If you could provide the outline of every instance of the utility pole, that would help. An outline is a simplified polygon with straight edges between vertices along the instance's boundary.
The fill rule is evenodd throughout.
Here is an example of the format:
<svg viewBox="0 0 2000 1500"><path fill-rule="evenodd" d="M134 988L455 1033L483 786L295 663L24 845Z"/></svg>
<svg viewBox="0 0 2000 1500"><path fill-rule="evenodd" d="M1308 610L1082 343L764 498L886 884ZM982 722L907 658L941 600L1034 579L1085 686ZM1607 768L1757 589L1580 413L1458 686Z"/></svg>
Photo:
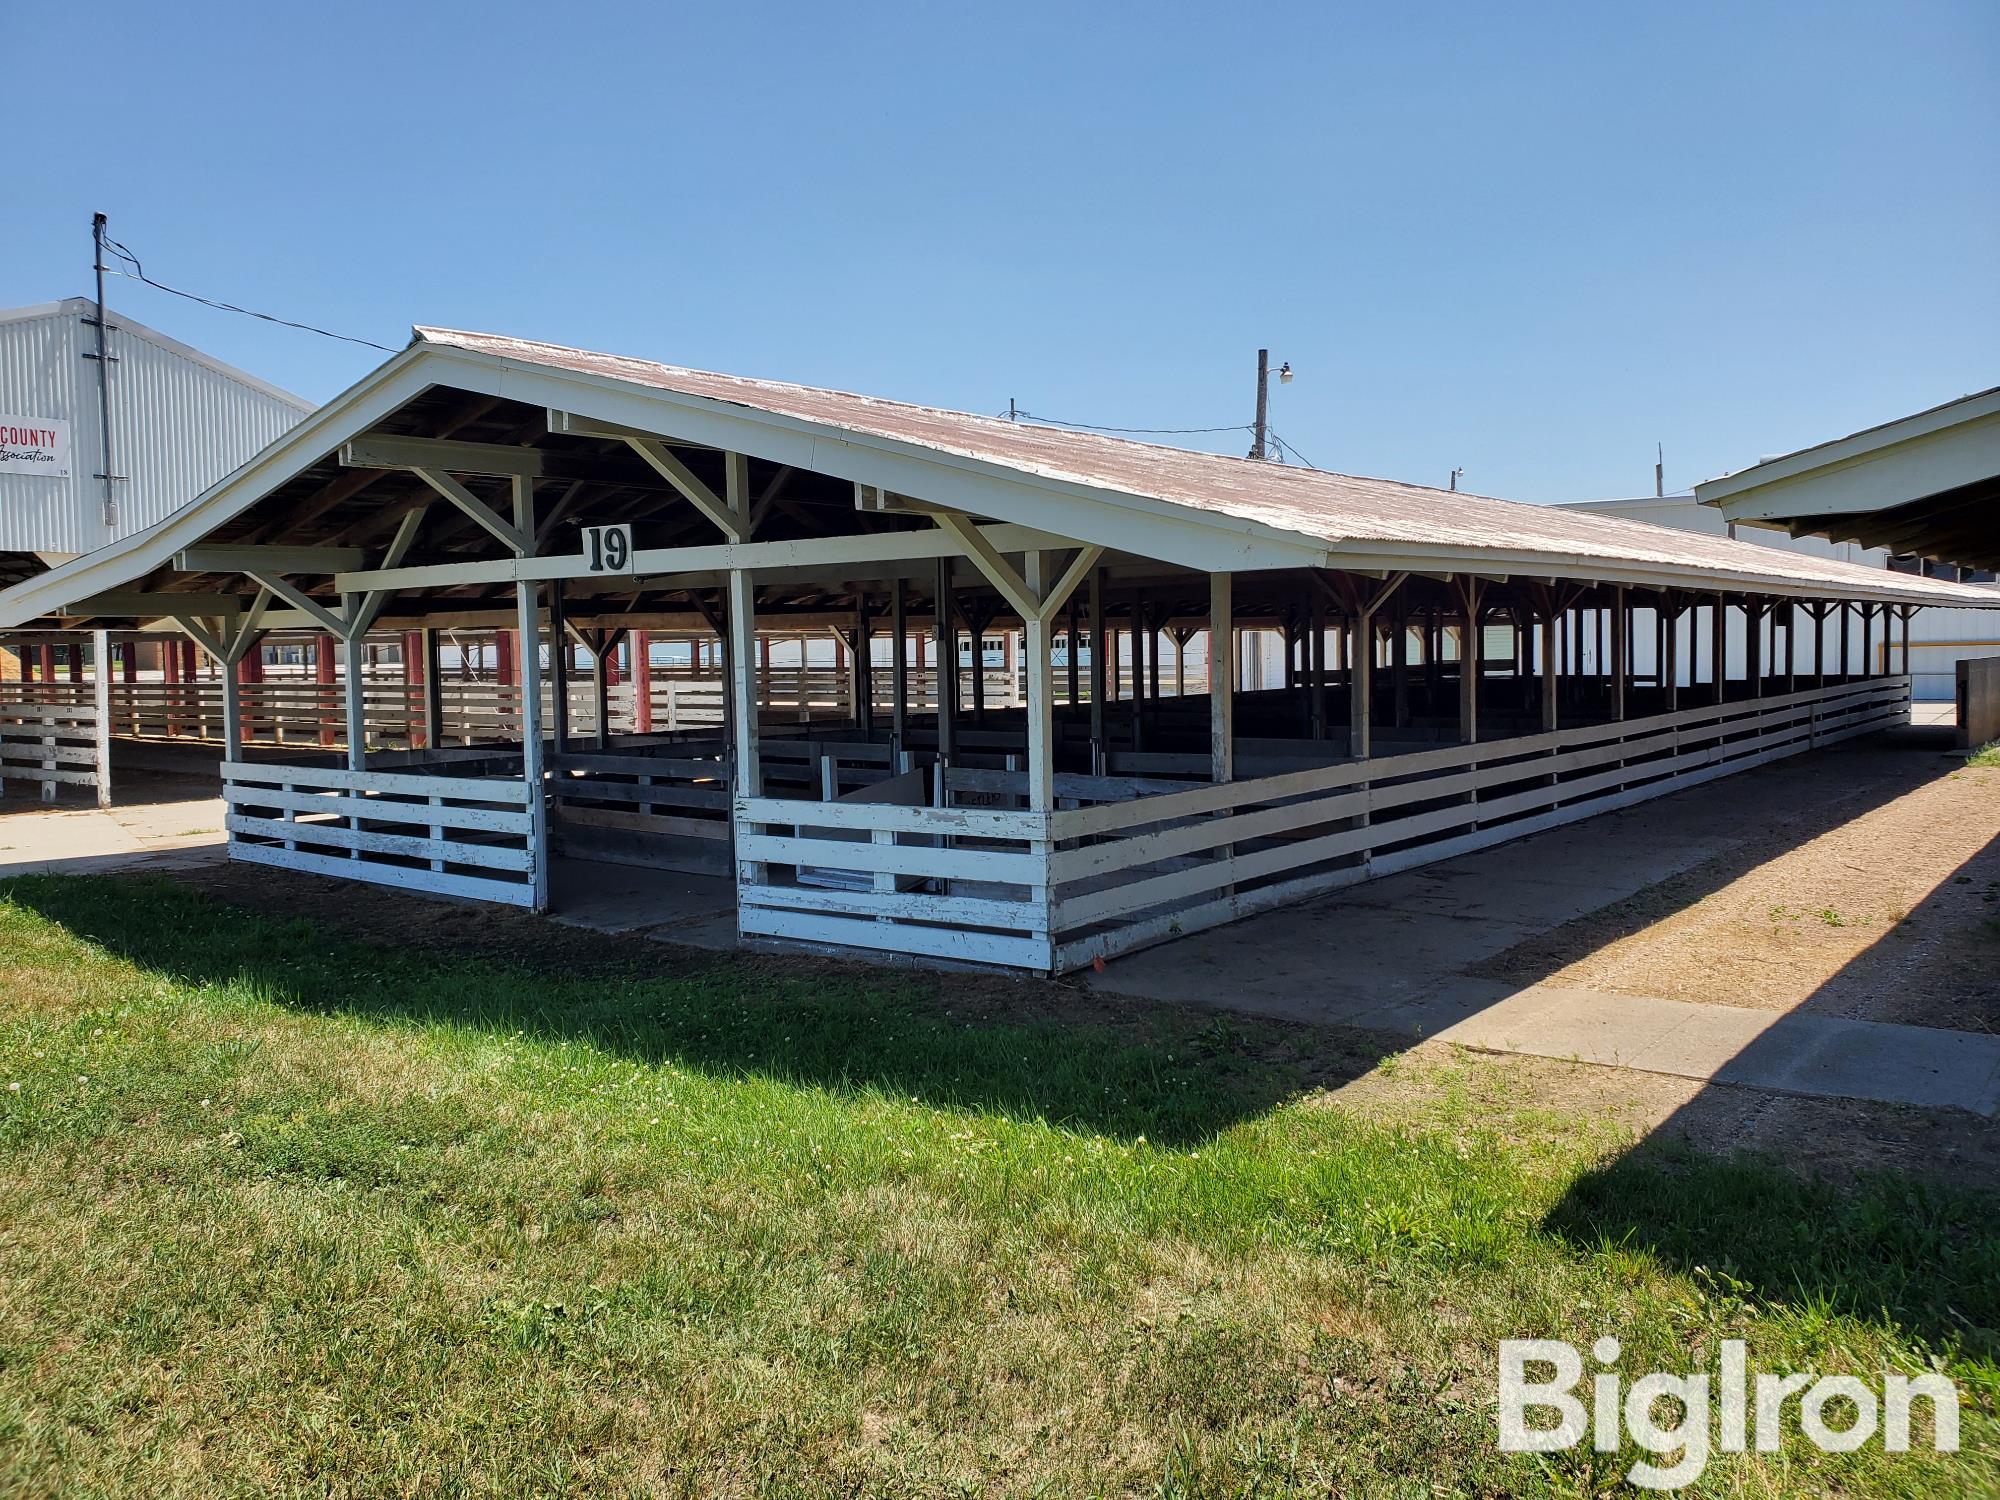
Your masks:
<svg viewBox="0 0 2000 1500"><path fill-rule="evenodd" d="M1018 409L1016 403L1015 398L1010 397L1009 408L1007 415L1007 420L1014 422L1018 421Z"/></svg>
<svg viewBox="0 0 2000 1500"><path fill-rule="evenodd" d="M1267 349L1259 349L1257 357L1257 381L1255 415L1253 427L1253 443L1248 458L1263 461L1269 457L1268 446L1269 427L1268 422L1269 369ZM1280 384L1290 384L1293 370L1287 360L1282 363L1277 373Z"/></svg>
<svg viewBox="0 0 2000 1500"><path fill-rule="evenodd" d="M1448 487L1451 492L1456 492L1458 481L1465 471L1462 466L1453 468L1450 473Z"/></svg>
<svg viewBox="0 0 2000 1500"><path fill-rule="evenodd" d="M1253 442L1248 458L1260 461L1267 459L1267 440L1268 384L1269 380L1268 349L1259 348L1257 355L1257 375L1255 413L1253 428Z"/></svg>
<svg viewBox="0 0 2000 1500"><path fill-rule="evenodd" d="M1656 447L1656 467L1655 471L1656 487L1656 498L1664 498L1664 470L1663 443Z"/></svg>
<svg viewBox="0 0 2000 1500"><path fill-rule="evenodd" d="M93 215L92 226L93 233L96 300L96 350L94 356L98 364L102 472L99 476L104 486L103 519L107 530L115 528L117 522L110 413L107 332L107 318L105 298L105 241L107 218L102 212Z"/></svg>

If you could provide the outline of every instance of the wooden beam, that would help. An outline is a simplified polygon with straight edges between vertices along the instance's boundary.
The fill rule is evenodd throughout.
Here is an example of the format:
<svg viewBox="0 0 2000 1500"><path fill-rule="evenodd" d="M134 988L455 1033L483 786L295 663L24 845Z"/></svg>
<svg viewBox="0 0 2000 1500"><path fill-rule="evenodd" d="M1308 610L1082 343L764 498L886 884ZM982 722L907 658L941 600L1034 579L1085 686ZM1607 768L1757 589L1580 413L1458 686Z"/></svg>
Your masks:
<svg viewBox="0 0 2000 1500"><path fill-rule="evenodd" d="M704 483L659 439L640 436L627 436L627 444L673 487L721 530L728 541L735 543L746 540L748 516L742 511L727 504Z"/></svg>
<svg viewBox="0 0 2000 1500"><path fill-rule="evenodd" d="M527 531L504 520L484 502L447 474L431 469L417 469L412 472L463 512L466 516L499 540L517 555L528 555L534 551L532 531Z"/></svg>
<svg viewBox="0 0 2000 1500"><path fill-rule="evenodd" d="M937 510L929 512L937 527L952 537L981 573L1023 620L1038 617L1039 604L1022 578L967 516L955 512Z"/></svg>
<svg viewBox="0 0 2000 1500"><path fill-rule="evenodd" d="M131 591L102 593L66 603L60 612L72 616L132 616L156 619L177 618L183 615L221 615L233 617L243 610L245 603L242 597L217 593L176 593Z"/></svg>
<svg viewBox="0 0 2000 1500"><path fill-rule="evenodd" d="M659 434L570 412L550 409L546 413L547 428L551 433L626 441L635 437L658 441L672 441L676 447L710 449L712 445Z"/></svg>
<svg viewBox="0 0 2000 1500"><path fill-rule="evenodd" d="M485 476L543 476L543 454L534 448L405 436L364 436L342 444L337 457L342 467L361 468L447 471Z"/></svg>
<svg viewBox="0 0 2000 1500"><path fill-rule="evenodd" d="M219 621L207 621L191 614L173 617L184 633L198 644L218 663L228 668L228 648L222 637Z"/></svg>
<svg viewBox="0 0 2000 1500"><path fill-rule="evenodd" d="M966 556L963 543L946 531L889 532L786 541L727 543L692 547L635 550L630 579L715 578L736 566L753 570L762 578L787 570L851 577L853 568ZM394 591L593 577L582 551L539 558L515 558L338 574L335 585L343 591L386 589ZM1072 546L1065 538L1006 524L976 528L979 534L995 552Z"/></svg>
<svg viewBox="0 0 2000 1500"><path fill-rule="evenodd" d="M427 508L420 507L405 514L380 564L381 570L394 569L402 563L413 543L427 513ZM351 634L358 638L364 636L390 596L389 590L377 589L365 592L361 597L358 611L352 623Z"/></svg>
<svg viewBox="0 0 2000 1500"><path fill-rule="evenodd" d="M188 573L237 573L258 570L276 573L330 575L367 566L367 551L358 547L326 547L261 544L232 545L224 544L195 546L176 553L172 566L178 571Z"/></svg>
<svg viewBox="0 0 2000 1500"><path fill-rule="evenodd" d="M270 589L260 589L250 609L243 617L239 626L230 642L229 660L233 663L242 659L249 648L261 634L261 624L268 610L272 597Z"/></svg>
<svg viewBox="0 0 2000 1500"><path fill-rule="evenodd" d="M266 575L256 572L246 574L265 589L281 598L295 609L319 623L321 627L344 640L351 638L352 630L349 618L308 595L294 583L276 574Z"/></svg>

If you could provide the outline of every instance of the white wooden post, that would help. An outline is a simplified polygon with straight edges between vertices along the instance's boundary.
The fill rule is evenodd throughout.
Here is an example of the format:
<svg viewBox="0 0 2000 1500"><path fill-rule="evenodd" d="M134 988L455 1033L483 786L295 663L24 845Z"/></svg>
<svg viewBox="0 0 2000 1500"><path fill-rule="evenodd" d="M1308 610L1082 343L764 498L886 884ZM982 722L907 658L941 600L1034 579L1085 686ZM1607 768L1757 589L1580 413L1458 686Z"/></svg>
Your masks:
<svg viewBox="0 0 2000 1500"><path fill-rule="evenodd" d="M226 661L221 663L222 679L222 744L224 761L236 761L241 751L243 743L240 696L240 687L234 662Z"/></svg>
<svg viewBox="0 0 2000 1500"><path fill-rule="evenodd" d="M551 710L551 736L557 755L568 751L571 736L569 690L570 639L563 580L549 582L547 598L548 632L550 644Z"/></svg>
<svg viewBox="0 0 2000 1500"><path fill-rule="evenodd" d="M1727 673L1727 608L1725 596L1719 592L1713 598L1710 609L1710 644L1712 701L1718 705L1723 703L1726 695Z"/></svg>
<svg viewBox="0 0 2000 1500"><path fill-rule="evenodd" d="M1612 647L1611 651L1612 699L1612 718L1621 722L1626 716L1626 682L1630 667L1630 654L1628 608L1625 588L1621 585L1613 589L1614 602L1611 623Z"/></svg>
<svg viewBox="0 0 2000 1500"><path fill-rule="evenodd" d="M1372 614L1357 613L1347 634L1351 655L1349 755L1366 760L1372 756L1372 677L1375 635ZM1323 661L1315 646L1315 660L1321 670L1315 671L1315 722L1323 722L1323 704L1319 699L1318 681L1323 674ZM1314 603L1315 642L1325 629L1319 606Z"/></svg>
<svg viewBox="0 0 2000 1500"><path fill-rule="evenodd" d="M112 790L110 681L111 669L109 632L101 628L92 633L94 676L95 746L97 801L100 808L110 806Z"/></svg>
<svg viewBox="0 0 2000 1500"><path fill-rule="evenodd" d="M1540 700L1541 712L1541 728L1544 733L1555 733L1558 727L1557 637L1558 615L1552 604L1545 612L1540 622L1541 686Z"/></svg>
<svg viewBox="0 0 2000 1500"><path fill-rule="evenodd" d="M754 583L751 574L734 568L728 573L727 632L727 663L733 759L733 789L737 798L762 796L760 757ZM738 866L739 883L760 885L766 880L763 866L745 863Z"/></svg>
<svg viewBox="0 0 2000 1500"><path fill-rule="evenodd" d="M1106 636L1104 606L1104 574L1102 569L1094 569L1090 575L1088 609L1092 659L1090 671L1090 738L1092 750L1092 774L1105 775L1108 767L1105 733L1107 678L1117 668L1110 656Z"/></svg>
<svg viewBox="0 0 2000 1500"><path fill-rule="evenodd" d="M1209 630L1209 679L1211 722L1211 781L1221 783L1233 781L1233 717L1236 658L1233 643L1233 622L1232 575L1228 573L1210 574ZM1098 616L1099 594L1094 581L1092 598L1094 621Z"/></svg>
<svg viewBox="0 0 2000 1500"><path fill-rule="evenodd" d="M444 728L441 675L439 669L438 631L432 627L420 631L422 666L424 677L423 718L427 748L434 754L442 748Z"/></svg>
<svg viewBox="0 0 2000 1500"><path fill-rule="evenodd" d="M366 770L365 681L363 667L366 635L349 635L344 639L345 676L345 707L348 769L358 772ZM349 620L357 619L362 595L346 594L342 596L343 616ZM233 680L233 672L224 674Z"/></svg>
<svg viewBox="0 0 2000 1500"><path fill-rule="evenodd" d="M1025 640L1027 688L1027 790L1029 811L1045 813L1053 810L1054 751L1050 627L1046 608L1025 620ZM1048 553L1037 550L1026 554L1025 580L1029 594L1036 600L1045 599L1051 582Z"/></svg>
<svg viewBox="0 0 2000 1500"><path fill-rule="evenodd" d="M892 628L893 648L891 666L892 698L892 747L899 755L903 749L907 735L907 666L908 644L907 621L907 594L905 581L900 576L892 581Z"/></svg>
<svg viewBox="0 0 2000 1500"><path fill-rule="evenodd" d="M1482 582L1477 579L1466 579L1459 584L1462 620L1460 648L1460 737L1463 744L1476 744L1479 737L1479 690L1483 652L1483 632L1480 625Z"/></svg>
<svg viewBox="0 0 2000 1500"><path fill-rule="evenodd" d="M608 749L610 708L609 687L609 657L615 648L611 643L614 637L610 630L599 628L592 631L590 648L592 652L591 687L593 711L593 744L600 752Z"/></svg>
<svg viewBox="0 0 2000 1500"><path fill-rule="evenodd" d="M531 889L530 909L538 913L548 910L550 891L550 857L545 789L545 753L542 726L541 625L537 585L524 581L516 583L518 649L516 668L521 697L523 779L528 789L528 810L530 815Z"/></svg>
<svg viewBox="0 0 2000 1500"><path fill-rule="evenodd" d="M953 559L947 557L938 559L934 629L936 662L934 672L937 702L937 739L940 762L948 766L955 758L955 732L958 708L958 680L956 626L953 603L952 576Z"/></svg>

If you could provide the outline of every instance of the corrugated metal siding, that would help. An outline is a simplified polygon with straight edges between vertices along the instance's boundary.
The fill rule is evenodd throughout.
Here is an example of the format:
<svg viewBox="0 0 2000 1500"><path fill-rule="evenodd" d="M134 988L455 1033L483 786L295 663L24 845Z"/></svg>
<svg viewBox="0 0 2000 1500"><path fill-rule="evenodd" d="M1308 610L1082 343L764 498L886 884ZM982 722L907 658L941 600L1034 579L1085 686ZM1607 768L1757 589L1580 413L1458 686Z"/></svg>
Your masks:
<svg viewBox="0 0 2000 1500"><path fill-rule="evenodd" d="M96 513L82 519L98 522L93 530L80 527L75 498L79 469L87 486L96 467L82 456L95 448L97 427L93 419L87 450L77 420L75 392L84 366L73 340L80 319L65 307L47 315L22 318L0 325L0 413L71 420L71 478L59 479L30 474L0 474L0 551L79 551L109 539Z"/></svg>
<svg viewBox="0 0 2000 1500"><path fill-rule="evenodd" d="M0 322L0 412L68 419L71 425L71 474L65 481L29 475L0 475L0 550L84 552L159 522L302 420L305 411L188 356L111 312L113 469L124 478L115 485L116 526L105 525L96 366L83 355L95 350L95 330L84 322L92 305L73 298L52 315Z"/></svg>

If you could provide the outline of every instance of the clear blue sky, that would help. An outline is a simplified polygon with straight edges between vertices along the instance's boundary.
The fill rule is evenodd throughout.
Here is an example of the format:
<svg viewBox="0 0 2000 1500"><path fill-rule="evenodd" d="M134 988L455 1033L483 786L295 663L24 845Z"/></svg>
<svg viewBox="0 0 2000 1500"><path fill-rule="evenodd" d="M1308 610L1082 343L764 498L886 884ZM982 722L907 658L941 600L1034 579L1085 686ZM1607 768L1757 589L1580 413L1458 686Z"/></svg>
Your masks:
<svg viewBox="0 0 2000 1500"><path fill-rule="evenodd" d="M1654 441L1665 441L1669 488L2000 381L2000 5L1968 3L1709 5L442 5L40 6L11 11L0 116L13 168L0 244L0 305L41 301L87 289L89 213L99 208L160 280L400 346L414 321L464 326L990 412L1006 406L1114 425L1193 427L1249 419L1255 347L1295 364L1297 382L1274 392L1273 425L1318 466L1441 484L1455 464L1479 492L1548 501L1649 492ZM329 398L382 356L216 313L114 280L118 307L304 395Z"/></svg>

